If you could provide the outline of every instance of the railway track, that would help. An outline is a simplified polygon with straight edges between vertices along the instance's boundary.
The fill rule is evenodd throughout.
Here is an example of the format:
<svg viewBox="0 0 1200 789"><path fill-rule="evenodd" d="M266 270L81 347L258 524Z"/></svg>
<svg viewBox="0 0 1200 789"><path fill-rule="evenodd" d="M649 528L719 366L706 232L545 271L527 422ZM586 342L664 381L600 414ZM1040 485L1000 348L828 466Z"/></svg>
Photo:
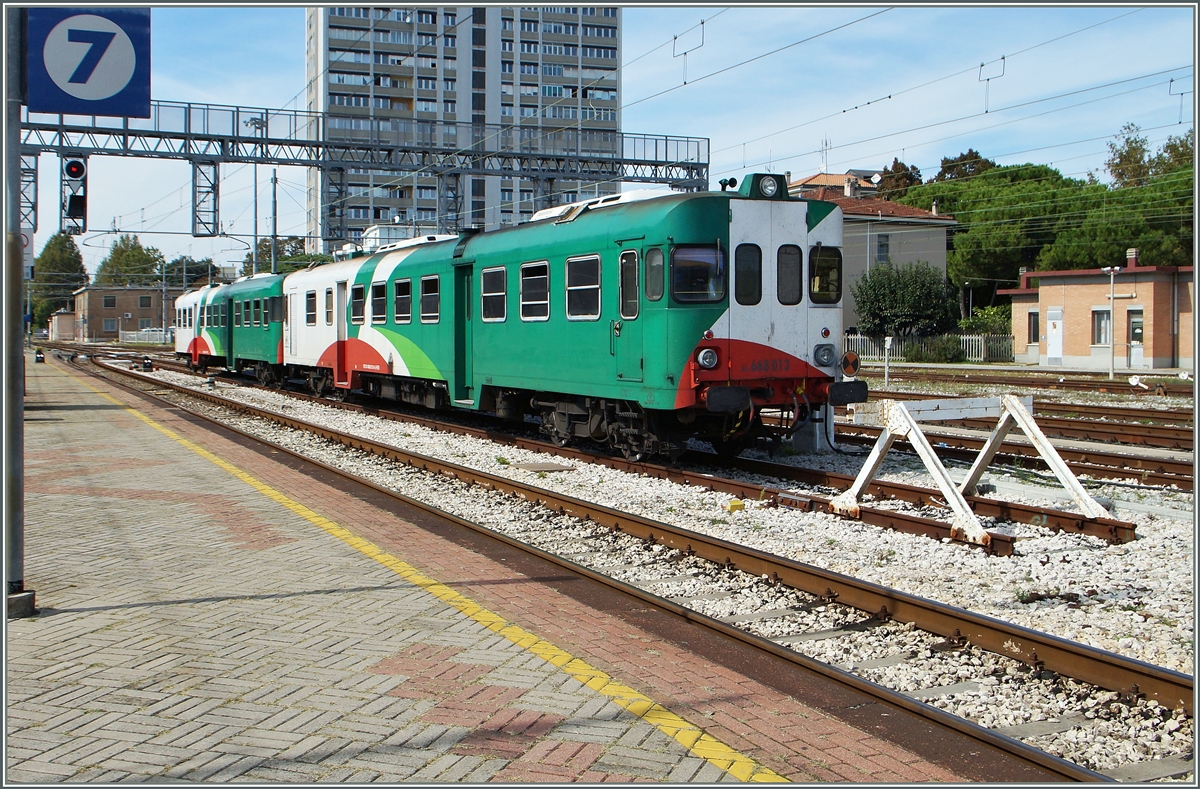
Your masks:
<svg viewBox="0 0 1200 789"><path fill-rule="evenodd" d="M836 630L847 632L885 628L889 622L905 622L945 640L939 648L943 652L967 652L976 647L1017 662L1035 679L1059 675L1118 692L1127 703L1149 698L1168 708L1192 712L1192 677L1080 644L716 538L442 460L421 455L261 409L226 401L223 406L378 457L544 506L552 512L576 518L637 542L635 546L648 553L668 551L673 561L706 561L722 572L739 572L806 595L806 600L792 613L846 606L861 613L853 624ZM829 664L803 655L774 640L752 634L735 622L722 621L645 591L642 587L664 584L677 579L664 577L630 585L593 571L589 576L697 623L737 639L800 668L829 677L890 706L975 738L982 744L1005 752L1064 780L1104 780L1103 776L917 700L930 694L899 693ZM547 553L549 560L578 573L578 562ZM140 380L152 390L179 391L163 382ZM489 529L457 519L461 525L493 534ZM122 384L143 396L153 396L137 386ZM803 635L783 640L795 644L809 639ZM197 392L181 387L184 397L195 397ZM811 639L830 638L828 633L813 633ZM764 617L757 615L733 619L757 621ZM514 546L526 549L520 541L510 541ZM430 506L406 499L427 510Z"/></svg>
<svg viewBox="0 0 1200 789"><path fill-rule="evenodd" d="M370 414L383 418L410 422L446 432L461 434L635 473L732 494L740 498L809 511L833 512L829 497L812 494L801 494L765 485L753 485L705 473L647 462L632 462L617 456L570 447L559 447L545 441L490 429L470 426L435 418L342 401L331 401L296 392L284 392L290 397ZM1030 524L1058 531L1092 535L1113 543L1128 542L1137 538L1132 523L1110 518L1089 518L1082 515L1038 506L1006 502L981 496L968 496L967 501L978 515L1011 522ZM712 457L713 462L749 473L840 490L846 490L854 480L852 476L800 468L784 464L741 458L725 461ZM863 506L858 519L872 526L958 542L962 542L944 521L889 509ZM865 492L874 496L901 500L919 506L944 506L940 492L933 489L875 480ZM1012 555L1014 542L1011 536L992 530L988 550L997 555ZM186 372L186 366L167 362L155 362L161 367ZM225 376L223 380L245 384L239 377Z"/></svg>

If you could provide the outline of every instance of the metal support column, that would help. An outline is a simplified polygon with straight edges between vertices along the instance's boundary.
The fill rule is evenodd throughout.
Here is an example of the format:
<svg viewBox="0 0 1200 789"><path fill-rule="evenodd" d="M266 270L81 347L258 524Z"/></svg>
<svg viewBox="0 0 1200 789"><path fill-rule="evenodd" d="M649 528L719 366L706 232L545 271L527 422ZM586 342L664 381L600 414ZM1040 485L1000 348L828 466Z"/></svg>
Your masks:
<svg viewBox="0 0 1200 789"><path fill-rule="evenodd" d="M438 197L439 201L438 220L438 232L444 234L455 234L463 224L462 176L456 172L439 172L438 177Z"/></svg>
<svg viewBox="0 0 1200 789"><path fill-rule="evenodd" d="M192 186L193 204L192 235L196 237L214 237L220 234L219 217L219 165L217 161L194 161L192 163Z"/></svg>
<svg viewBox="0 0 1200 789"><path fill-rule="evenodd" d="M20 158L20 227L37 231L38 227L37 196L37 177L38 153L22 154Z"/></svg>
<svg viewBox="0 0 1200 789"><path fill-rule="evenodd" d="M4 349L3 379L4 389L4 411L3 450L5 463L3 486L6 554L7 614L8 618L32 616L35 612L34 592L24 588L24 512L23 463L24 441L23 424L25 376L22 345L23 314L21 306L23 262L20 235L20 142L21 100L19 78L22 66L20 57L24 28L24 13L18 8L6 8L7 53L6 98L6 253L1 324Z"/></svg>
<svg viewBox="0 0 1200 789"><path fill-rule="evenodd" d="M323 210L321 234L323 239L330 241L347 241L347 221L345 204L347 195L346 174L345 168L329 167L321 170L322 192L322 206Z"/></svg>

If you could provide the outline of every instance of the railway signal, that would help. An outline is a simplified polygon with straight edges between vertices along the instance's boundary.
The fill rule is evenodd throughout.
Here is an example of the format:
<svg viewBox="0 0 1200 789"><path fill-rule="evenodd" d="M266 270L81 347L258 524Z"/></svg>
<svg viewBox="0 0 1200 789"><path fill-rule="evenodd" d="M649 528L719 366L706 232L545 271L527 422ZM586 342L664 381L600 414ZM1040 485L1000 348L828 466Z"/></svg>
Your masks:
<svg viewBox="0 0 1200 789"><path fill-rule="evenodd" d="M80 156L63 158L62 166L61 192L62 196L60 230L65 233L76 235L87 231L87 158Z"/></svg>

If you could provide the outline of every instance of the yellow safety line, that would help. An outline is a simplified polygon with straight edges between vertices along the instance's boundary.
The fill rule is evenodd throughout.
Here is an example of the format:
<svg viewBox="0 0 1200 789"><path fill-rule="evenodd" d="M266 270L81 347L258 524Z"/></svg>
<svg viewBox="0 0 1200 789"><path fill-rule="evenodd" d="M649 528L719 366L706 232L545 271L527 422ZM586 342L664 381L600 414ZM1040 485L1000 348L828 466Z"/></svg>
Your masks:
<svg viewBox="0 0 1200 789"><path fill-rule="evenodd" d="M456 609L469 618L556 666L569 675L655 727L679 743L693 755L703 759L743 781L770 782L788 782L786 778L733 749L660 705L647 696L613 679L610 675L516 625L445 585L425 575L411 565L385 552L377 546L306 507L203 448L161 425L139 411L65 371L61 371L107 400L124 408L141 421L231 474L269 498L393 571L410 583L423 589Z"/></svg>

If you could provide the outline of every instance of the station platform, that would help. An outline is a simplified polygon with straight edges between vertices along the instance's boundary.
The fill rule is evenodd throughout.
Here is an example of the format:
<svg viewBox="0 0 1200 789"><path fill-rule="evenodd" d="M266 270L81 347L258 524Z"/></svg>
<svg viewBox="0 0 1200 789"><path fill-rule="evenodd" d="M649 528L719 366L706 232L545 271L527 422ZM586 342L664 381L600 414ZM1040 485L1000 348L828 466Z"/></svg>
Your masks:
<svg viewBox="0 0 1200 789"><path fill-rule="evenodd" d="M44 365L28 360L25 408L25 586L35 591L39 616L7 621L7 714L5 782L245 781L260 782L491 782L962 781L964 777L846 720L740 673L653 629L653 614L524 563L516 551L482 553L470 539L397 511L302 463L75 371L50 355Z"/></svg>

